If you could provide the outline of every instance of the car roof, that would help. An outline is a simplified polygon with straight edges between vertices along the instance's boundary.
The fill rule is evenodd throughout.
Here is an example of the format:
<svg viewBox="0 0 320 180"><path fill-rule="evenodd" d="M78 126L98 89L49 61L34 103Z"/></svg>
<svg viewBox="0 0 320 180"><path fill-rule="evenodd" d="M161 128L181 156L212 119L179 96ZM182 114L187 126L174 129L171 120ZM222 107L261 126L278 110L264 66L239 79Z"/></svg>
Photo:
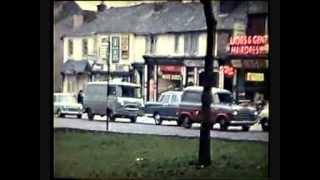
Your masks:
<svg viewBox="0 0 320 180"><path fill-rule="evenodd" d="M116 85L129 86L136 87L140 87L140 85L132 83L126 82L121 82L115 81L117 82L113 81L115 82L111 81L110 82L104 81L98 81L96 82L89 82L88 85L109 85L107 84L112 85Z"/></svg>
<svg viewBox="0 0 320 180"><path fill-rule="evenodd" d="M55 96L65 96L69 95L70 96L74 96L76 94L72 93L54 93Z"/></svg>
<svg viewBox="0 0 320 180"><path fill-rule="evenodd" d="M184 91L194 91L201 92L203 91L203 87L201 86L191 86L184 88ZM212 91L213 94L218 93L231 93L230 91L225 89L212 87L211 91Z"/></svg>
<svg viewBox="0 0 320 180"><path fill-rule="evenodd" d="M182 95L183 91L167 91L160 94L162 95L173 94L178 95Z"/></svg>

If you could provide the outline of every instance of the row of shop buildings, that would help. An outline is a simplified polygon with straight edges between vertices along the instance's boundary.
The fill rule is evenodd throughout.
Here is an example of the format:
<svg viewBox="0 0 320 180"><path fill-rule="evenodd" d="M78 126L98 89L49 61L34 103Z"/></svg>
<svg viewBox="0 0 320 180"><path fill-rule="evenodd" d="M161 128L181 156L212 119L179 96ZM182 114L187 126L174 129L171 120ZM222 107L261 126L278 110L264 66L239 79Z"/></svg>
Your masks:
<svg viewBox="0 0 320 180"><path fill-rule="evenodd" d="M149 101L157 100L161 93L168 90L181 89L189 85L199 85L200 75L204 70L204 58L206 51L206 24L202 4L198 2L183 3L178 2L155 3L141 4L127 7L109 8L100 5L100 9L95 20L82 26L78 30L63 36L64 48L63 64L61 68L61 76L63 80L63 92L76 92L84 88L89 81L105 81L109 72L111 78L121 78L125 81L135 82L141 85L141 92L145 99ZM268 99L269 94L268 45L268 6L267 1L213 1L213 10L217 23L217 30L215 38L214 60L214 77L219 87L231 90L237 98L253 100L258 93ZM218 66L218 60L224 64Z"/></svg>

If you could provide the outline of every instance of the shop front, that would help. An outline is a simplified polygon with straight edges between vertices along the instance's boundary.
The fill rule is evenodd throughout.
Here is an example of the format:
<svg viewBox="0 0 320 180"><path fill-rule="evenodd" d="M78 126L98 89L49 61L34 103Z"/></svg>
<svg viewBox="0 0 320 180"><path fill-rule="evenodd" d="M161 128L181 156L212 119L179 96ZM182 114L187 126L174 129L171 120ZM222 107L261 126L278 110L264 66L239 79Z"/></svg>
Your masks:
<svg viewBox="0 0 320 180"><path fill-rule="evenodd" d="M229 72L224 71L222 74L224 75L224 82L223 87L233 91L235 96L239 100L248 100L254 102L260 99L269 100L269 79L268 56L268 36L262 35L254 35L252 36L236 36L230 38L230 44L229 55L230 63L228 66L232 69L230 75L225 75Z"/></svg>
<svg viewBox="0 0 320 180"><path fill-rule="evenodd" d="M149 56L144 56L145 62L146 73L147 75L145 80L146 84L146 101L157 101L161 93L171 90L180 90L184 87L185 83L185 67L183 64L183 58L179 57L174 58L172 57Z"/></svg>
<svg viewBox="0 0 320 180"><path fill-rule="evenodd" d="M200 83L200 76L204 71L204 56L150 56L144 56L145 62L145 92L147 101L156 101L162 92L173 90L181 90L185 87L190 86L198 86ZM215 63L214 72L218 72L217 66L218 67L217 63Z"/></svg>

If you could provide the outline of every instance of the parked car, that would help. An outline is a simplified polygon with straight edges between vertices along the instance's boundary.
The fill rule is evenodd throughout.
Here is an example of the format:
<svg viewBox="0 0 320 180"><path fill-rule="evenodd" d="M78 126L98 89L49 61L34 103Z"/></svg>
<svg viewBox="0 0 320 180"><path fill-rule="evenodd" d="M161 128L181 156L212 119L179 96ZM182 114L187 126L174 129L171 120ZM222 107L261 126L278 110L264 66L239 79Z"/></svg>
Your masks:
<svg viewBox="0 0 320 180"><path fill-rule="evenodd" d="M83 108L82 105L78 103L75 95L70 93L54 93L54 113L57 114L58 117L65 117L65 115L76 115L78 119L82 117Z"/></svg>
<svg viewBox="0 0 320 180"><path fill-rule="evenodd" d="M237 105L234 100L230 91L223 89L216 88L212 88L212 96L213 98L211 106L212 111L211 112L210 120L212 128L215 123L220 123L220 130L227 130L229 126L242 126L243 131L248 131L251 125L254 125L257 121L257 116L258 112L252 107L246 107ZM194 86L185 88L182 95L180 104L178 110L178 115L180 123L186 128L190 128L192 125L192 123L201 122L202 117L201 108L202 104L201 101L201 97L203 89L202 87Z"/></svg>
<svg viewBox="0 0 320 180"><path fill-rule="evenodd" d="M129 118L132 122L136 122L137 116L142 116L143 112L142 108L144 107L143 99L141 97L139 85L127 82L109 81L111 82L89 82L85 89L84 101L84 105L85 111L88 115L89 120L93 120L94 116L97 115L103 116L106 115L113 121L118 117Z"/></svg>
<svg viewBox="0 0 320 180"><path fill-rule="evenodd" d="M149 117L153 117L155 121L156 124L159 125L161 124L163 120L169 120L178 121L177 110L178 107L181 99L182 91L168 91L161 94L158 102L146 102L145 107L145 115Z"/></svg>
<svg viewBox="0 0 320 180"><path fill-rule="evenodd" d="M259 124L261 124L262 129L264 130L262 131L269 131L269 105L267 102L266 104L261 111L258 116L258 120Z"/></svg>

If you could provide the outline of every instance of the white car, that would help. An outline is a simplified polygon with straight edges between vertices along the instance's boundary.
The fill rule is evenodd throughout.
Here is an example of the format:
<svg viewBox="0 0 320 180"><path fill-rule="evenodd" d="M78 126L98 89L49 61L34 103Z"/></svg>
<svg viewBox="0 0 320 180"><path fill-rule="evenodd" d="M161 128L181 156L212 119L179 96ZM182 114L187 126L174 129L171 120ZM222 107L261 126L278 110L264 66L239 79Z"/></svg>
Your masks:
<svg viewBox="0 0 320 180"><path fill-rule="evenodd" d="M267 103L263 108L261 112L259 113L258 118L259 123L260 123L263 130L264 131L269 131L269 104Z"/></svg>
<svg viewBox="0 0 320 180"><path fill-rule="evenodd" d="M65 117L65 115L76 115L78 119L82 117L83 108L82 105L78 103L75 95L70 93L54 93L54 113L57 114L58 117Z"/></svg>

